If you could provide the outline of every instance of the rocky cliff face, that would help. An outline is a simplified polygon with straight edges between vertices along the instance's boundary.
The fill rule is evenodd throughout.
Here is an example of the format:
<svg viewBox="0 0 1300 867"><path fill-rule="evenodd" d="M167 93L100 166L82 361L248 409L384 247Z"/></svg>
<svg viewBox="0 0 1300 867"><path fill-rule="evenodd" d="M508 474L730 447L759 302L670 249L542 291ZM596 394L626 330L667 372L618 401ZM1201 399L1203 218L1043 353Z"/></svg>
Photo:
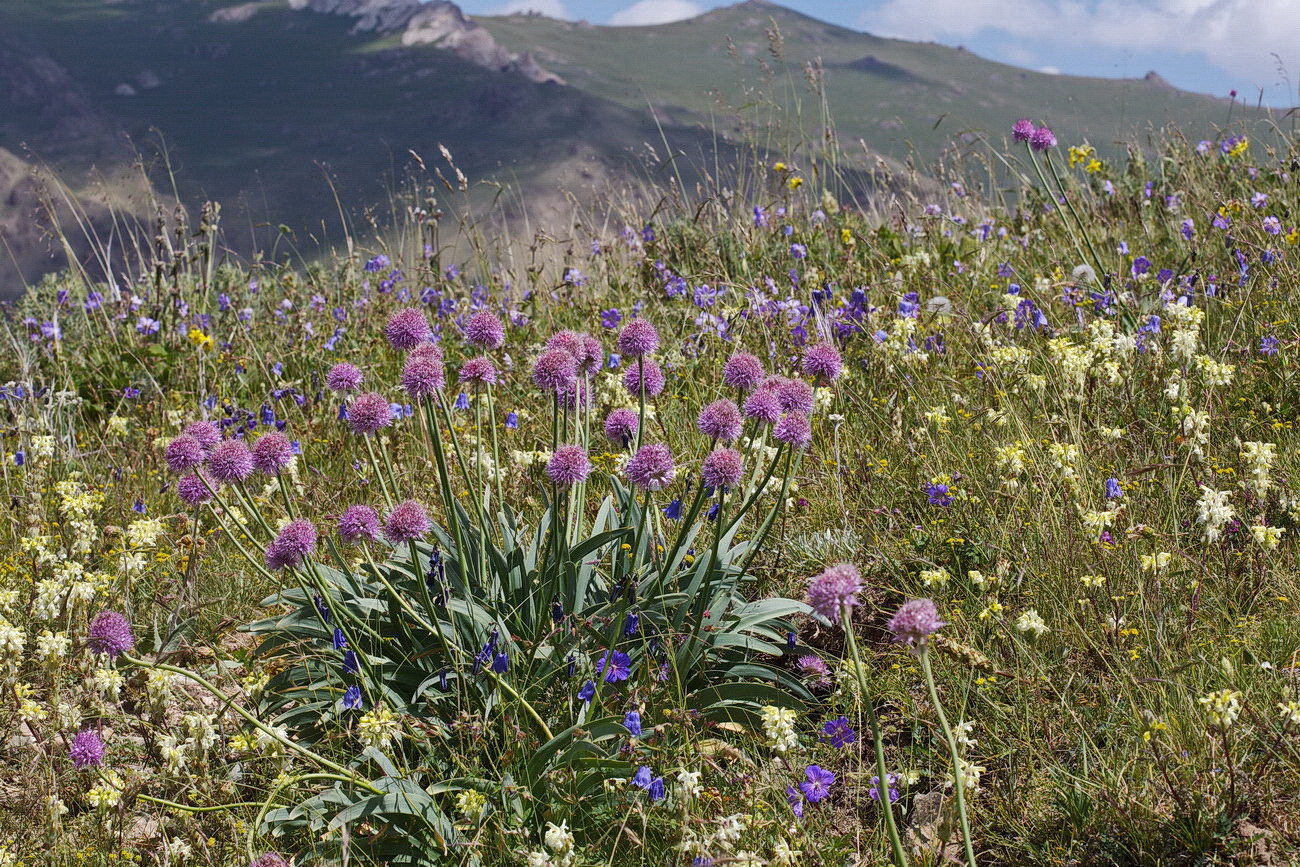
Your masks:
<svg viewBox="0 0 1300 867"><path fill-rule="evenodd" d="M540 66L530 53L512 53L498 44L488 31L467 17L457 5L447 0L424 2L420 0L289 0L290 9L351 17L355 20L353 32L383 34L401 31L401 41L404 46L431 45L452 52L463 59L490 70L515 72L534 82L563 84L563 79Z"/></svg>

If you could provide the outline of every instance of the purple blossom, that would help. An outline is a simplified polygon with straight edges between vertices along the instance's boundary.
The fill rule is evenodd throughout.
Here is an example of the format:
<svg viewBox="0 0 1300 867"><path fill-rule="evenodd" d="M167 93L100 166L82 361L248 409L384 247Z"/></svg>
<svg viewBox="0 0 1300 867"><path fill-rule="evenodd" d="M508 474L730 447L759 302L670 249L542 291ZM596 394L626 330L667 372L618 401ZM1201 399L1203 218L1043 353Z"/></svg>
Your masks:
<svg viewBox="0 0 1300 867"><path fill-rule="evenodd" d="M298 567L315 549L317 538L316 529L310 521L303 519L296 519L285 525L276 538L267 548L265 554L265 562L269 569L276 570Z"/></svg>
<svg viewBox="0 0 1300 867"><path fill-rule="evenodd" d="M577 445L562 445L557 448L548 462L546 469L547 474L553 483L562 488L567 488L586 480L592 469L591 462L582 447Z"/></svg>
<svg viewBox="0 0 1300 867"><path fill-rule="evenodd" d="M293 448L288 437L277 431L266 433L256 441L252 450L253 464L257 470L268 476L275 476L291 463L294 456Z"/></svg>
<svg viewBox="0 0 1300 867"><path fill-rule="evenodd" d="M640 396L643 386L646 397L652 397L662 393L665 382L664 376L658 364L649 359L642 359L638 364L629 366L622 379L625 388L632 396Z"/></svg>
<svg viewBox="0 0 1300 867"><path fill-rule="evenodd" d="M332 367L327 373L325 379L327 387L336 393L351 392L357 391L363 380L364 376L360 369L354 365L346 362L340 362Z"/></svg>
<svg viewBox="0 0 1300 867"><path fill-rule="evenodd" d="M70 747L70 757L75 768L82 769L100 767L103 763L105 748L100 734L95 729L83 729L76 734Z"/></svg>
<svg viewBox="0 0 1300 867"><path fill-rule="evenodd" d="M635 438L639 422L639 418L636 411L629 409L615 409L609 413L604 422L604 431L607 438L613 443L623 448L629 447Z"/></svg>
<svg viewBox="0 0 1300 867"><path fill-rule="evenodd" d="M215 446L208 457L208 471L212 478L221 483L231 483L243 481L253 472L254 464L253 455L242 440L226 440Z"/></svg>
<svg viewBox="0 0 1300 867"><path fill-rule="evenodd" d="M628 478L635 485L651 491L658 491L669 485L674 477L675 469L672 453L666 445L659 443L650 443L642 446L629 461L626 470Z"/></svg>
<svg viewBox="0 0 1300 867"><path fill-rule="evenodd" d="M889 622L887 627L895 636L895 641L917 648L923 647L930 636L946 624L940 619L934 602L926 597L909 601L903 604Z"/></svg>
<svg viewBox="0 0 1300 867"><path fill-rule="evenodd" d="M432 523L424 507L414 500L407 500L393 507L385 519L384 532L387 539L394 544L416 541L428 533L432 527Z"/></svg>
<svg viewBox="0 0 1300 867"><path fill-rule="evenodd" d="M850 563L839 563L828 568L809 581L806 600L808 605L818 614L833 624L838 624L845 609L851 609L859 603L858 597L862 589L861 577L857 568Z"/></svg>
<svg viewBox="0 0 1300 867"><path fill-rule="evenodd" d="M735 449L723 448L714 451L705 458L701 467L701 479L706 488L729 490L739 485L743 474L743 464L741 456Z"/></svg>
<svg viewBox="0 0 1300 867"><path fill-rule="evenodd" d="M373 542L377 541L380 533L379 518L374 509L364 504L356 504L347 508L338 520L338 532L340 537L345 544L352 544L363 540Z"/></svg>
<svg viewBox="0 0 1300 867"><path fill-rule="evenodd" d="M472 314L463 326L466 338L470 343L488 349L498 349L504 342L504 327L501 321L494 315L486 310Z"/></svg>
<svg viewBox="0 0 1300 867"><path fill-rule="evenodd" d="M108 655L111 659L134 648L135 642L130 621L122 614L111 610L106 610L99 613L91 622L88 634L88 645L93 652Z"/></svg>
<svg viewBox="0 0 1300 867"><path fill-rule="evenodd" d="M697 419L697 426L701 433L714 440L729 442L735 439L740 435L742 424L740 412L733 401L722 399L706 405L700 412Z"/></svg>
<svg viewBox="0 0 1300 867"><path fill-rule="evenodd" d="M740 390L747 391L753 388L762 380L764 373L762 365L758 358L750 354L741 352L733 354L726 362L723 369L723 381L726 386Z"/></svg>
<svg viewBox="0 0 1300 867"><path fill-rule="evenodd" d="M804 373L816 381L833 382L840 376L842 368L842 359L839 351L830 343L822 342L809 347L805 352L802 364Z"/></svg>
<svg viewBox="0 0 1300 867"><path fill-rule="evenodd" d="M423 343L428 342L433 334L423 312L415 308L406 308L393 313L385 327L385 335L392 348L401 351L410 350Z"/></svg>
<svg viewBox="0 0 1300 867"><path fill-rule="evenodd" d="M816 765L810 765L805 770L806 781L799 784L800 789L809 802L816 803L826 798L829 794L829 789L836 779L836 775Z"/></svg>
<svg viewBox="0 0 1300 867"><path fill-rule="evenodd" d="M361 394L354 398L347 410L347 419L353 432L360 435L370 435L392 423L394 413L386 397L378 393L370 392Z"/></svg>
<svg viewBox="0 0 1300 867"><path fill-rule="evenodd" d="M631 358L637 358L654 352L658 349L660 342L659 336L653 325L646 320L637 318L629 322L620 333L617 341L619 350L622 355Z"/></svg>

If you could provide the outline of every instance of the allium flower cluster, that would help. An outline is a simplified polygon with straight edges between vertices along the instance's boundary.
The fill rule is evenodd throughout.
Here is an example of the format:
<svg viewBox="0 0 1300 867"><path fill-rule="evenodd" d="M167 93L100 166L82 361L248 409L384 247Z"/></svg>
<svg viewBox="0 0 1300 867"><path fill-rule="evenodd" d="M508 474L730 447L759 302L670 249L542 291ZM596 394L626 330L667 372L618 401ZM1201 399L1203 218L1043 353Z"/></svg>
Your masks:
<svg viewBox="0 0 1300 867"><path fill-rule="evenodd" d="M327 373L325 379L328 388L337 393L350 393L358 390L364 378L361 370L354 365L346 362L340 362L332 367Z"/></svg>
<svg viewBox="0 0 1300 867"><path fill-rule="evenodd" d="M109 610L99 612L90 624L88 636L88 645L93 652L108 655L111 659L134 648L135 642L130 621L121 613Z"/></svg>
<svg viewBox="0 0 1300 867"><path fill-rule="evenodd" d="M762 365L758 358L750 354L744 352L733 354L724 365L723 372L723 382L727 387L745 391L753 389L764 377L764 373Z"/></svg>
<svg viewBox="0 0 1300 867"><path fill-rule="evenodd" d="M70 757L75 768L82 769L99 767L103 764L104 752L104 745L100 735L95 729L83 729L76 734L70 747Z"/></svg>
<svg viewBox="0 0 1300 867"><path fill-rule="evenodd" d="M895 636L894 640L918 649L926 644L929 637L945 625L940 619L934 602L926 597L909 601L903 604L889 622L887 627Z"/></svg>
<svg viewBox="0 0 1300 867"><path fill-rule="evenodd" d="M704 460L701 467L701 479L706 488L726 491L739 486L743 473L743 464L741 455L735 449L723 448L711 452Z"/></svg>
<svg viewBox="0 0 1300 867"><path fill-rule="evenodd" d="M425 316L421 310L408 308L396 312L390 317L385 327L385 335L392 347L400 351L406 351L430 340L432 332Z"/></svg>
<svg viewBox="0 0 1300 867"><path fill-rule="evenodd" d="M428 533L432 527L432 523L423 506L412 500L407 500L395 506L386 517L384 531L386 538L394 544L416 541Z"/></svg>
<svg viewBox="0 0 1300 867"><path fill-rule="evenodd" d="M635 438L639 423L639 418L636 411L629 409L615 409L609 413L604 422L604 431L607 438L613 443L623 448L628 448Z"/></svg>
<svg viewBox="0 0 1300 867"><path fill-rule="evenodd" d="M822 342L809 347L804 354L802 365L804 373L816 381L833 382L841 376L842 362L840 352L830 343Z"/></svg>
<svg viewBox="0 0 1300 867"><path fill-rule="evenodd" d="M265 561L268 568L275 570L299 567L303 560L315 550L317 539L316 529L312 523L305 519L297 519L287 523L267 549L265 553Z"/></svg>
<svg viewBox="0 0 1300 867"><path fill-rule="evenodd" d="M664 390L665 378L660 368L653 360L645 359L637 364L629 366L623 377L623 383L628 393L635 397L640 395L643 387L646 397L658 396Z"/></svg>
<svg viewBox="0 0 1300 867"><path fill-rule="evenodd" d="M505 332L501 321L494 315L487 311L480 311L470 316L464 326L466 339L472 344L487 349L498 349L504 342Z"/></svg>
<svg viewBox="0 0 1300 867"><path fill-rule="evenodd" d="M585 480L591 472L592 466L585 451L579 445L562 445L557 448L548 462L546 472L551 481L558 486L567 488Z"/></svg>
<svg viewBox="0 0 1300 867"><path fill-rule="evenodd" d="M347 544L353 544L360 541L376 542L380 534L379 517L373 508L363 504L357 504L349 507L338 519L338 533L343 542Z"/></svg>
<svg viewBox="0 0 1300 867"><path fill-rule="evenodd" d="M392 423L392 410L388 400L381 394L374 392L359 394L348 406L347 416L349 424L353 432L359 435L370 435Z"/></svg>
<svg viewBox="0 0 1300 867"><path fill-rule="evenodd" d="M208 457L208 471L212 478L221 483L233 483L245 480L252 474L254 467L253 456L246 444L241 440L224 440L212 449Z"/></svg>
<svg viewBox="0 0 1300 867"><path fill-rule="evenodd" d="M252 449L253 466L260 472L269 476L277 475L292 462L294 456L292 444L288 438L277 430L266 434L259 438Z"/></svg>
<svg viewBox="0 0 1300 867"><path fill-rule="evenodd" d="M652 491L659 491L671 483L675 473L675 467L672 453L666 445L659 443L650 443L642 446L629 461L626 470L628 478L634 485Z"/></svg>
<svg viewBox="0 0 1300 867"><path fill-rule="evenodd" d="M698 416L697 425L700 432L711 439L730 443L740 435L742 424L740 411L732 401L724 399L709 404L702 408Z"/></svg>
<svg viewBox="0 0 1300 867"><path fill-rule="evenodd" d="M858 604L862 585L860 573L856 567L848 563L840 563L830 567L809 581L806 601L813 611L833 624L838 624L845 609L851 609Z"/></svg>
<svg viewBox="0 0 1300 867"><path fill-rule="evenodd" d="M659 348L660 339L655 327L645 319L634 319L627 324L619 334L617 342L620 354L628 358L638 358L653 353Z"/></svg>

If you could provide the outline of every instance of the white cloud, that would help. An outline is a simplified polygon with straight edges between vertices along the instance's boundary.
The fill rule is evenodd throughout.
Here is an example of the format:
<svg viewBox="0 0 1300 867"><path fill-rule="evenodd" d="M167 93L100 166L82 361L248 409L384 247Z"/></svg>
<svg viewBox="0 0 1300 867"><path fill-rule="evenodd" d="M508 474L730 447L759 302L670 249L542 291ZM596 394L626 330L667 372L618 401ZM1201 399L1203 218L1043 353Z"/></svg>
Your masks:
<svg viewBox="0 0 1300 867"><path fill-rule="evenodd" d="M1287 63L1293 82L1300 76L1300 5L1296 0L929 0L921 5L912 0L886 0L880 6L861 15L860 24L871 32L897 38L952 41L984 34L1001 34L1047 46L1148 50L1200 53L1208 63L1265 87L1277 81L1275 52Z"/></svg>
<svg viewBox="0 0 1300 867"><path fill-rule="evenodd" d="M1058 67L1050 65L1039 67L1038 71L1050 75L1060 75L1060 70Z"/></svg>
<svg viewBox="0 0 1300 867"><path fill-rule="evenodd" d="M496 14L506 15L516 13L536 12L551 18L567 20L570 16L562 0L509 0Z"/></svg>
<svg viewBox="0 0 1300 867"><path fill-rule="evenodd" d="M612 16L609 23L615 26L642 26L669 23L695 17L703 12L702 8L689 0L639 0L632 5L619 11Z"/></svg>

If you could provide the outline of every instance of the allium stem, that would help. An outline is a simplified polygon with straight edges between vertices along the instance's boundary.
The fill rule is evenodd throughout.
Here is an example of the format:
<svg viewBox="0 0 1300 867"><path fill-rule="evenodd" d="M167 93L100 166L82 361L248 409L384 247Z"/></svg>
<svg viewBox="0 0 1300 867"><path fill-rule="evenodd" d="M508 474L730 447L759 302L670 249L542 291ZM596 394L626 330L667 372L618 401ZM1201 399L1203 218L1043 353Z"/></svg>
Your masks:
<svg viewBox="0 0 1300 867"><path fill-rule="evenodd" d="M878 781L879 799L894 860L898 867L906 867L908 860L899 833L888 791L888 772L884 753L882 732L867 685L861 656L852 622L850 606L844 605L841 611L841 622L853 661L855 677L858 683L860 699L872 733Z"/></svg>
<svg viewBox="0 0 1300 867"><path fill-rule="evenodd" d="M956 742L939 699L929 659L928 644L921 644L919 654L921 665L931 701L934 707L946 742L948 746L953 766L954 794L962 832L965 853L969 867L977 867L975 859L964 797L964 776L962 772L960 756Z"/></svg>

